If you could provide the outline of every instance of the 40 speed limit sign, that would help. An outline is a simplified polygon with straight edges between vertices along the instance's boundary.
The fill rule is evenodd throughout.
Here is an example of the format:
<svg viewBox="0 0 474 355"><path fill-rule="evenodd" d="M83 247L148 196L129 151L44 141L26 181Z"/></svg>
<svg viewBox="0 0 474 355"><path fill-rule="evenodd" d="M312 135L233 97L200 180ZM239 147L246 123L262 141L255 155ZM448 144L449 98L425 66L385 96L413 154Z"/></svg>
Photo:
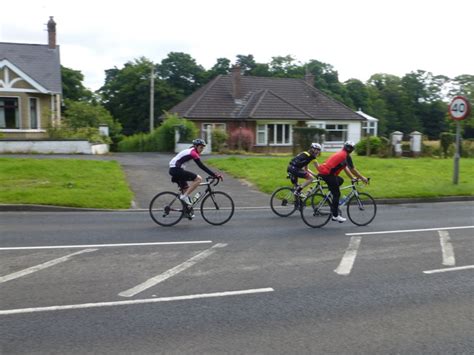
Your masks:
<svg viewBox="0 0 474 355"><path fill-rule="evenodd" d="M464 97L462 96L458 96L454 97L449 106L449 113L452 119L455 120L463 120L469 116L471 108L469 101Z"/></svg>

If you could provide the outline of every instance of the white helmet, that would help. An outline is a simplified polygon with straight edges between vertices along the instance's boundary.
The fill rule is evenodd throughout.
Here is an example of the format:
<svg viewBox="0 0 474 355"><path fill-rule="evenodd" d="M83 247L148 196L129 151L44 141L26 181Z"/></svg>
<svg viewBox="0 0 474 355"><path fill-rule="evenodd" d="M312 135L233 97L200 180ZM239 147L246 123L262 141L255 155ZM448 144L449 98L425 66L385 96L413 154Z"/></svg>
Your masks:
<svg viewBox="0 0 474 355"><path fill-rule="evenodd" d="M321 151L322 150L322 146L318 143L312 143L311 146L312 149L317 149Z"/></svg>
<svg viewBox="0 0 474 355"><path fill-rule="evenodd" d="M355 147L355 143L352 141L346 141L343 146L346 151L351 152L353 151Z"/></svg>

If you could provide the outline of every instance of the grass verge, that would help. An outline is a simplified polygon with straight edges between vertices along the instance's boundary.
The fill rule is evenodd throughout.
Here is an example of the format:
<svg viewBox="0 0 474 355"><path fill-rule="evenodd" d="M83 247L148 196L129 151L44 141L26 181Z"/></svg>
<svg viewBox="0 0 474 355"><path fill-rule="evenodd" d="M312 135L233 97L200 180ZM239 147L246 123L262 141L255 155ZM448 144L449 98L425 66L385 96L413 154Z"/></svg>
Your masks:
<svg viewBox="0 0 474 355"><path fill-rule="evenodd" d="M133 196L120 165L115 161L93 161L69 159L36 159L0 158L0 204L34 204L91 208L116 209L126 209L130 207Z"/></svg>

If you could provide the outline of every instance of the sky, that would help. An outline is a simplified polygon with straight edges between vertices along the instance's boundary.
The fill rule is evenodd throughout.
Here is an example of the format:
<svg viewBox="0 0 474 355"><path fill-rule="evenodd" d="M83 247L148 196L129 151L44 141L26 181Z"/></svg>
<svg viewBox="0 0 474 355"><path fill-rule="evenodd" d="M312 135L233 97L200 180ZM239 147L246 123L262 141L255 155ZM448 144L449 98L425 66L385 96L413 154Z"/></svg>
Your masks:
<svg viewBox="0 0 474 355"><path fill-rule="evenodd" d="M474 55L472 18L474 14L474 1L468 0L244 0L237 1L219 0L126 0L80 0L24 0L9 3L7 16L4 12L0 19L0 42L47 44L46 22L54 15L62 65L82 72L85 78L83 85L92 90L98 90L104 83L105 69L121 68L128 62L143 56L156 63L161 62L171 52L186 52L206 69L210 69L219 58L228 58L234 64L237 55L253 55L257 63L268 63L276 56L292 56L299 65L314 59L331 65L338 73L340 82L353 78L366 82L372 74L381 73L402 76L413 71L422 70L451 77L463 74L474 74Z"/></svg>

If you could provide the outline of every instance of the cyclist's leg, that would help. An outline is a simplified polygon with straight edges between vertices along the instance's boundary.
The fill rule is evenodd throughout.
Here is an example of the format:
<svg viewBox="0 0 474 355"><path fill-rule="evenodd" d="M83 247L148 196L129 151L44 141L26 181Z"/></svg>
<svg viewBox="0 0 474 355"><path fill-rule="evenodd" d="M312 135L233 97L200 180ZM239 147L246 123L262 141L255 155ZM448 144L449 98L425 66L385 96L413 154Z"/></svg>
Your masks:
<svg viewBox="0 0 474 355"><path fill-rule="evenodd" d="M341 177L332 175L321 175L321 176L328 186L329 189L332 194L331 205L331 210L333 217L337 217L339 212L338 211L339 204L340 192L339 186L342 184L343 180Z"/></svg>

